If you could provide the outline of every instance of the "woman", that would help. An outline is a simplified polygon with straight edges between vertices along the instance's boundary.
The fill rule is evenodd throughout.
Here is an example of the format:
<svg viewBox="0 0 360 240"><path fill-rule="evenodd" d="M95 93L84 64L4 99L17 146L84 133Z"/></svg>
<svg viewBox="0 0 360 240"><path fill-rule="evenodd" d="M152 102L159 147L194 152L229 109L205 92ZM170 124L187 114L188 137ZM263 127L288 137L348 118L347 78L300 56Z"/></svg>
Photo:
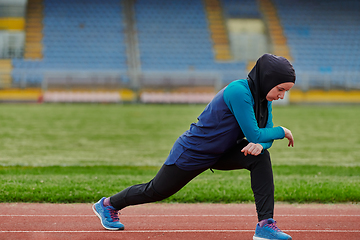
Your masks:
<svg viewBox="0 0 360 240"><path fill-rule="evenodd" d="M287 138L289 142L288 146L293 146L294 140L291 131L283 127L273 127L272 116L272 101L284 98L285 92L291 89L295 82L295 72L289 61L284 58L269 54L266 54L259 58L256 64L249 74L247 80L238 80L231 83L219 92L200 115L197 123L192 123L189 130L182 134L177 140L164 164L155 177L150 182L129 187L109 198L103 198L93 205L93 210L100 219L104 228L111 230L122 230L125 226L119 221L118 211L130 205L134 205L153 202L162 200L174 194L194 178L209 168L221 170L246 169L251 172L251 186L254 194L257 213L259 222L256 227L254 239L291 239L291 237L280 230L273 219L274 205L274 191L273 176L269 152L266 150L272 146L273 140Z"/></svg>

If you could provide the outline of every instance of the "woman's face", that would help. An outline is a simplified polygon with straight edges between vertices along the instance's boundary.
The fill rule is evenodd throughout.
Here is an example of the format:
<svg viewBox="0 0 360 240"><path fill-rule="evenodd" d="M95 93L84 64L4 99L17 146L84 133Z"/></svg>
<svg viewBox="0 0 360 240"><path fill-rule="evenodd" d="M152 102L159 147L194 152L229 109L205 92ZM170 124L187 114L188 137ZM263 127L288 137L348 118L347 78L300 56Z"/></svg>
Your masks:
<svg viewBox="0 0 360 240"><path fill-rule="evenodd" d="M270 101L281 99L283 99L285 94L285 92L290 90L294 84L293 82L285 82L287 83L282 83L276 86L269 91L266 97L267 100Z"/></svg>

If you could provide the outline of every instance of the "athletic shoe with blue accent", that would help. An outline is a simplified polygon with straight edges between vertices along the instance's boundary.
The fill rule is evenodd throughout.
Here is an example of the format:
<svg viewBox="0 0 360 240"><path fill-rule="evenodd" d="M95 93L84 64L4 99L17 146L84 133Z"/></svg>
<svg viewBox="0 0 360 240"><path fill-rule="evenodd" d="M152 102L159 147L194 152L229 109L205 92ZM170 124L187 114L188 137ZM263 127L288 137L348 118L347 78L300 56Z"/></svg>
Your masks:
<svg viewBox="0 0 360 240"><path fill-rule="evenodd" d="M96 203L92 207L94 212L99 218L103 227L108 230L122 230L124 229L124 225L119 221L118 210L117 210L111 206L104 206L103 203L106 198L104 197L101 199Z"/></svg>
<svg viewBox="0 0 360 240"><path fill-rule="evenodd" d="M276 221L271 218L268 218L266 223L262 226L258 223L256 227L255 234L253 237L253 240L292 240L291 236L282 232L277 226L276 223Z"/></svg>

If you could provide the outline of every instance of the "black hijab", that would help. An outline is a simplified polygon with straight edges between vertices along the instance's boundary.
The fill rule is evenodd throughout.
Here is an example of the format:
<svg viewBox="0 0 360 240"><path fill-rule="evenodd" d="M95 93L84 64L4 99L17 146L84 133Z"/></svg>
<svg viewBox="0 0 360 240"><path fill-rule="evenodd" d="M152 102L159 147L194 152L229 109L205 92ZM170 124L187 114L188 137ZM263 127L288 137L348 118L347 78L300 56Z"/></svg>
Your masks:
<svg viewBox="0 0 360 240"><path fill-rule="evenodd" d="M257 60L256 64L249 74L247 79L249 84L250 89L254 99L255 104L254 107L255 116L258 123L259 128L264 128L266 125L268 116L268 112L266 96L271 89L279 84L287 82L291 82L295 83L295 71L292 65L286 58L269 54L265 54Z"/></svg>

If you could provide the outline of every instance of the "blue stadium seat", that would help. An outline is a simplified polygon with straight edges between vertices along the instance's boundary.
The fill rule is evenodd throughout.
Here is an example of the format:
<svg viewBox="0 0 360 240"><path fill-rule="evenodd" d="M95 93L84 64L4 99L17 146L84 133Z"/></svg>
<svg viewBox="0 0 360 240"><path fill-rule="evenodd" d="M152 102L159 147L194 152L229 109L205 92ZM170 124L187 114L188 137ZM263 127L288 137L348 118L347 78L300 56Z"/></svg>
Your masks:
<svg viewBox="0 0 360 240"><path fill-rule="evenodd" d="M338 82L345 78L340 76L350 72L360 71L360 62L358 57L360 54L360 49L359 45L360 39L360 2L356 0L345 0L341 1L333 0L319 0L315 1L309 0L294 1L280 0L274 0L274 2L292 53L295 69L299 72L303 72L326 75L326 78L312 78L310 84L319 85L317 79L320 81Z"/></svg>
<svg viewBox="0 0 360 240"><path fill-rule="evenodd" d="M209 30L204 6L202 0L184 0L178 1L156 0L149 1L145 0L139 0L135 2L135 14L139 43L140 56L142 71L187 71L191 70L200 71L218 71L222 76L222 72L230 70L238 70L238 76L234 77L231 81L242 77L246 67L245 62L237 63L224 63L216 62L213 51L212 42Z"/></svg>
<svg viewBox="0 0 360 240"><path fill-rule="evenodd" d="M32 70L73 70L77 69L86 70L91 70L95 69L123 71L127 71L127 62L124 31L122 6L120 0L88 0L85 2L81 0L44 0L43 36L43 60L38 61L30 60L13 60L14 71L13 72L14 82L19 81L21 73L28 73L27 81L34 84L42 80L41 74L32 74Z"/></svg>
<svg viewBox="0 0 360 240"><path fill-rule="evenodd" d="M259 18L261 17L260 12L257 5L257 1L253 0L221 0L221 2L223 6L223 10L226 17L233 18Z"/></svg>

